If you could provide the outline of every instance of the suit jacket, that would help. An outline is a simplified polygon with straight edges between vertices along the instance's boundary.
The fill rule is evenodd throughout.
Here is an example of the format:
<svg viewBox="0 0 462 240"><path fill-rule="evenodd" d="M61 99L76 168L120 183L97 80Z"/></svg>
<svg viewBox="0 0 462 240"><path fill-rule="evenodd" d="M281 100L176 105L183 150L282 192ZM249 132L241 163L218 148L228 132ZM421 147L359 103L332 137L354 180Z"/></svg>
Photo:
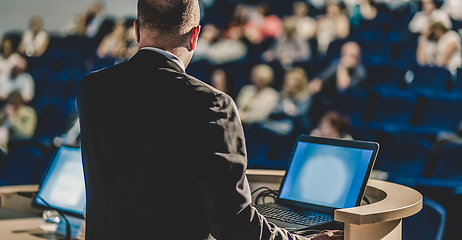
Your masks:
<svg viewBox="0 0 462 240"><path fill-rule="evenodd" d="M251 195L245 174L246 166L246 152L244 135L235 104L229 96L188 75L175 63L159 53L148 50L141 50L129 61L88 75L81 81L78 94L78 108L81 125L81 140L87 196L86 240L119 239L227 239L302 239L267 222L251 205Z"/></svg>

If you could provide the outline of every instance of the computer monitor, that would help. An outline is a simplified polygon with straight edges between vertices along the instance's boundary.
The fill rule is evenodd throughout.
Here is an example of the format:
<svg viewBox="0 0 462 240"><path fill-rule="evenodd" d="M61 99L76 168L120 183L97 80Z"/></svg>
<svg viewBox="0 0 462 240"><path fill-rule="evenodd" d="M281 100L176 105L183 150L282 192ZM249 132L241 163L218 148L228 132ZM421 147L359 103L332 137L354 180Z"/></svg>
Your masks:
<svg viewBox="0 0 462 240"><path fill-rule="evenodd" d="M63 146L58 149L53 157L40 185L38 196L34 200L33 205L39 207L44 208L48 208L48 205L66 215L77 217L83 219L86 206L86 195L82 161L81 150L80 148L75 148ZM45 200L47 204L44 203L41 199Z"/></svg>

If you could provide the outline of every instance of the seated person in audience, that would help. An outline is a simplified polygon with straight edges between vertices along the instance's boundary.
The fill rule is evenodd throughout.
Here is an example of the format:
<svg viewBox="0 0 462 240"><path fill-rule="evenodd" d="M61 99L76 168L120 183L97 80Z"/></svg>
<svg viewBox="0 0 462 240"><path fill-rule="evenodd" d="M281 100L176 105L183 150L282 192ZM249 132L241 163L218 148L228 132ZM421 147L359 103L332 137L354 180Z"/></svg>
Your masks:
<svg viewBox="0 0 462 240"><path fill-rule="evenodd" d="M351 12L350 21L351 26L354 30L358 28L361 21L366 20L372 20L376 18L378 13L376 5L375 0L361 0L361 3L355 6ZM376 29L379 30L381 29Z"/></svg>
<svg viewBox="0 0 462 240"><path fill-rule="evenodd" d="M436 66L446 68L454 75L457 73L457 69L462 66L462 55L461 40L460 36L457 32L447 29L444 24L440 22L436 22L430 26L426 34L421 35L419 38L417 50L417 62L422 66Z"/></svg>
<svg viewBox="0 0 462 240"><path fill-rule="evenodd" d="M264 4L258 4L251 10L249 20L244 27L244 35L250 42L254 44L258 44L268 38L275 38L282 33L282 21L277 15L271 14L268 5Z"/></svg>
<svg viewBox="0 0 462 240"><path fill-rule="evenodd" d="M270 116L269 120L262 123L262 127L271 130L271 131L280 135L290 135L296 127L301 128L306 128L310 126L310 120L308 116L308 111L311 104L311 96L308 90L308 78L305 71L301 68L294 68L286 73L284 78L283 87L281 91L278 104Z"/></svg>
<svg viewBox="0 0 462 240"><path fill-rule="evenodd" d="M361 50L359 45L355 42L348 42L343 44L341 50L341 58L334 60L313 79L309 84L310 92L313 94L321 91L323 94L331 97L336 95L338 91L343 91L350 87L353 87L359 84L366 79L367 73L366 69L361 62Z"/></svg>
<svg viewBox="0 0 462 240"><path fill-rule="evenodd" d="M349 19L346 15L338 2L330 0L325 7L325 14L319 17L318 22L316 34L318 45L318 52L323 55L326 53L330 43L337 39L341 39L346 38L349 34L350 25L349 24Z"/></svg>
<svg viewBox="0 0 462 240"><path fill-rule="evenodd" d="M234 99L235 99L236 95L235 87L235 83L234 79L232 75L229 71L225 71L224 69L218 68L213 71L210 80L211 85L217 89L225 93L226 93Z"/></svg>
<svg viewBox="0 0 462 240"><path fill-rule="evenodd" d="M49 37L48 33L43 30L43 22L42 18L38 16L35 16L30 19L30 24L29 29L23 35L20 43L18 47L18 52L29 57L33 57L40 56L44 53L47 48L49 41Z"/></svg>
<svg viewBox="0 0 462 240"><path fill-rule="evenodd" d="M126 30L124 24L119 22L114 26L113 31L104 37L97 50L98 57L102 58L109 57L113 58L124 59L127 47L127 42L125 38Z"/></svg>
<svg viewBox="0 0 462 240"><path fill-rule="evenodd" d="M348 134L348 130L350 126L350 122L348 118L335 111L329 111L322 117L318 125L315 129L311 131L310 136L322 137L329 138L335 138L346 139L353 140L352 135Z"/></svg>
<svg viewBox="0 0 462 240"><path fill-rule="evenodd" d="M449 15L451 19L462 21L462 1L460 0L444 0L443 4L440 9L444 11Z"/></svg>
<svg viewBox="0 0 462 240"><path fill-rule="evenodd" d="M57 147L64 146L79 147L80 145L80 122L78 117L75 122L71 128L65 133L60 136L54 138L53 140L53 144Z"/></svg>
<svg viewBox="0 0 462 240"><path fill-rule="evenodd" d="M11 38L9 37L4 37L0 44L0 81L7 79L8 79L14 66L16 66L17 63L20 57L20 55L16 53L16 51L13 47L13 42Z"/></svg>
<svg viewBox="0 0 462 240"><path fill-rule="evenodd" d="M20 93L15 91L9 95L7 99L7 103L0 112L0 149L4 151L4 152L8 152L8 143L10 142L29 139L33 136L36 126L37 122L37 118L35 110L31 107L26 105Z"/></svg>
<svg viewBox="0 0 462 240"><path fill-rule="evenodd" d="M217 27L212 24L207 24L203 26L202 26L200 34L197 43L195 52L192 58L191 62L207 59L212 45L218 38L219 35L219 31Z"/></svg>
<svg viewBox="0 0 462 240"><path fill-rule="evenodd" d="M127 45L125 53L125 59L129 59L133 56L135 55L138 50L138 42L137 44L136 39L135 30L133 24L130 24L130 26L126 28L125 35L125 39L127 43Z"/></svg>
<svg viewBox="0 0 462 240"><path fill-rule="evenodd" d="M104 7L104 3L101 1L97 1L91 5L87 10L78 16L73 17L66 22L65 26L61 29L61 33L66 36L67 35L71 35L86 36L90 38L94 38L98 33L103 22L105 18Z"/></svg>
<svg viewBox="0 0 462 240"><path fill-rule="evenodd" d="M293 14L287 17L287 18L292 20L296 22L296 34L303 39L307 40L314 37L316 32L316 28L317 22L313 17L308 16L309 8L308 4L304 2L300 1L297 1L293 3Z"/></svg>
<svg viewBox="0 0 462 240"><path fill-rule="evenodd" d="M23 98L24 102L28 103L33 99L35 91L35 85L34 80L30 74L26 72L27 62L24 58L20 57L15 65L12 70L9 79L0 79L0 100L6 100L9 94L15 91L19 92Z"/></svg>
<svg viewBox="0 0 462 240"><path fill-rule="evenodd" d="M424 32L429 29L431 24L437 22L441 22L448 29L452 29L452 24L448 14L444 11L438 9L436 5L436 0L422 0L422 11L416 13L412 19L409 24L409 30L413 33L417 33L427 35L429 34Z"/></svg>
<svg viewBox="0 0 462 240"><path fill-rule="evenodd" d="M262 54L262 57L265 61L270 62L276 60L282 65L284 69L290 69L294 62L308 61L311 56L311 52L310 47L308 41L297 34L297 22L292 18L285 18L283 22L284 23L283 34L277 38L275 44L269 49Z"/></svg>
<svg viewBox="0 0 462 240"><path fill-rule="evenodd" d="M242 40L243 36L243 28L238 26L230 26L227 30L223 32L217 41L210 45L208 52L208 60L211 64L215 65L224 64L240 60L244 58L247 54L248 49Z"/></svg>
<svg viewBox="0 0 462 240"><path fill-rule="evenodd" d="M251 80L252 84L244 86L239 92L236 101L240 118L243 124L250 124L260 122L266 120L277 105L279 96L277 91L270 87L274 77L274 73L271 67L265 64L261 64L253 67L251 73Z"/></svg>

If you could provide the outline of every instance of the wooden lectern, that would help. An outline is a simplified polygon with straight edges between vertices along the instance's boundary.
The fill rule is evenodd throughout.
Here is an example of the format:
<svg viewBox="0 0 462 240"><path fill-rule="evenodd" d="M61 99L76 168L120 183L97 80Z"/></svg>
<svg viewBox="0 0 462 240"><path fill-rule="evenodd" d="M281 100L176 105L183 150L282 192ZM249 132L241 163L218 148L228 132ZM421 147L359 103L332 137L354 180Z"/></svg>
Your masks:
<svg viewBox="0 0 462 240"><path fill-rule="evenodd" d="M423 196L417 191L408 187L388 182L370 179L367 186L365 193L371 203L357 207L335 210L334 218L337 222L344 222L345 240L401 240L402 236L402 219L414 215L422 209L423 203ZM284 175L284 171L280 170L247 170L247 176L252 190L262 186L268 187L272 189L278 189Z"/></svg>

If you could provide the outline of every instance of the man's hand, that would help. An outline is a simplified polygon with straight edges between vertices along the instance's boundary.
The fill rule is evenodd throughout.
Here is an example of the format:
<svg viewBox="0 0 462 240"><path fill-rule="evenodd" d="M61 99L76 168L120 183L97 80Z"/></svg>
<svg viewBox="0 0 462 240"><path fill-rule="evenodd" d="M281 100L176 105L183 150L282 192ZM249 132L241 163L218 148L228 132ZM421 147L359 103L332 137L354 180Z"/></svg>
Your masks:
<svg viewBox="0 0 462 240"><path fill-rule="evenodd" d="M343 240L344 238L344 232L341 230L325 230L313 237L312 236L312 240Z"/></svg>

